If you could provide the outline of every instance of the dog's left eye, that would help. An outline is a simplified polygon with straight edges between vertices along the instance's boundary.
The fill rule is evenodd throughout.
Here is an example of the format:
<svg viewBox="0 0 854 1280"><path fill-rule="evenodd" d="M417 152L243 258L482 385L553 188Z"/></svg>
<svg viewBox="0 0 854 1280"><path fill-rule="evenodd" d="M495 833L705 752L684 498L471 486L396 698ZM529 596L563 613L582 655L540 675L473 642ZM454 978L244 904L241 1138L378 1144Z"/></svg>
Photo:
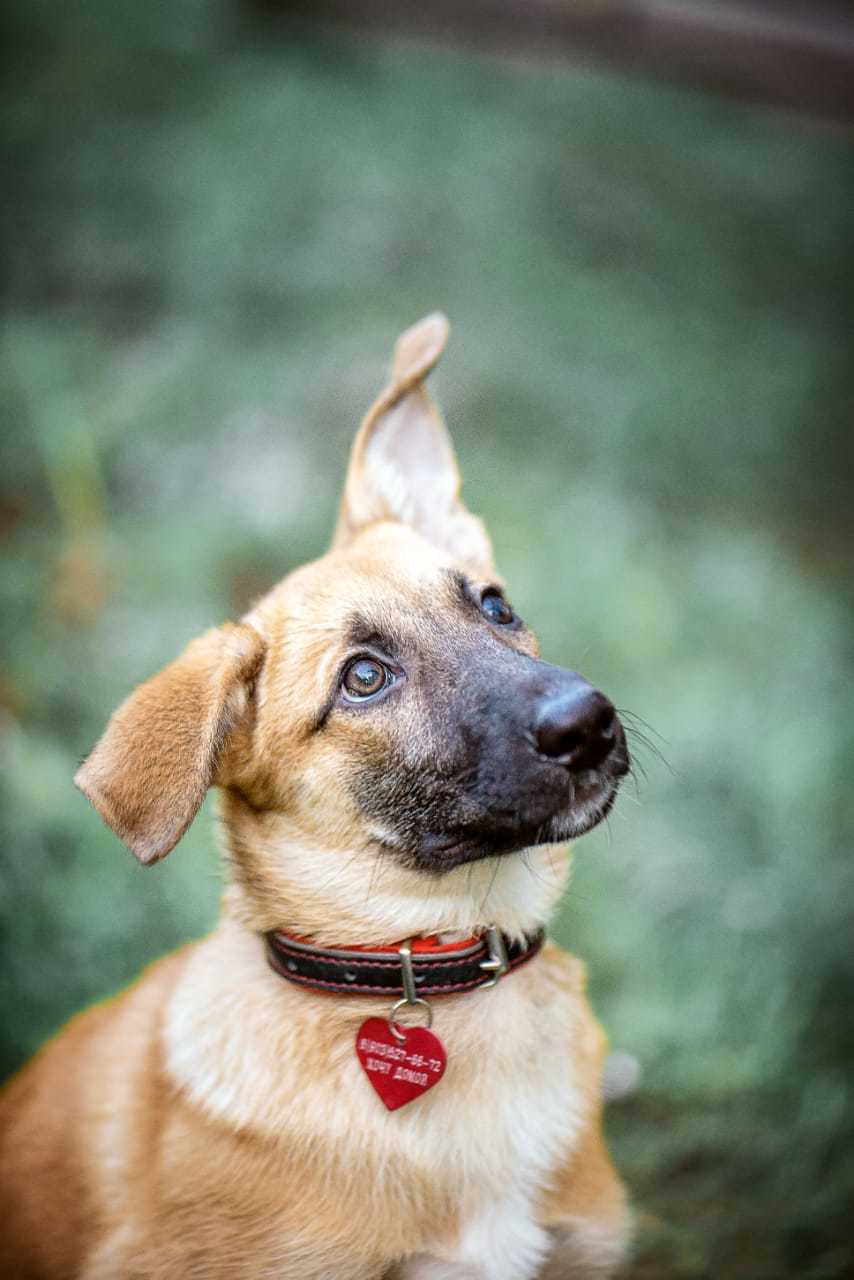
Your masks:
<svg viewBox="0 0 854 1280"><path fill-rule="evenodd" d="M484 592L481 601L481 610L491 622L501 625L507 625L515 621L515 615L509 604L498 590L491 587Z"/></svg>
<svg viewBox="0 0 854 1280"><path fill-rule="evenodd" d="M362 656L350 663L343 674L342 689L345 697L352 701L360 701L375 696L393 682L394 677L387 667L377 659Z"/></svg>

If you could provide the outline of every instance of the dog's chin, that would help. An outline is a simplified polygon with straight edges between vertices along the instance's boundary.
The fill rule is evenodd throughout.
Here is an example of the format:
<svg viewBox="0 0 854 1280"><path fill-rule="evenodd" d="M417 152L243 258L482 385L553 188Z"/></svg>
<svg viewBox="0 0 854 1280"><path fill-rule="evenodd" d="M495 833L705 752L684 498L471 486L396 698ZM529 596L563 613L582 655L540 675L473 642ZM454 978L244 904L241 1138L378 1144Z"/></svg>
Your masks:
<svg viewBox="0 0 854 1280"><path fill-rule="evenodd" d="M461 865L500 855L509 855L543 844L554 844L575 839L591 831L608 816L614 803L620 780L597 783L576 797L573 802L552 815L532 821L521 816L518 822L508 826L507 821L492 823L486 820L476 825L439 833L425 833L410 854L412 865L428 873L441 874Z"/></svg>

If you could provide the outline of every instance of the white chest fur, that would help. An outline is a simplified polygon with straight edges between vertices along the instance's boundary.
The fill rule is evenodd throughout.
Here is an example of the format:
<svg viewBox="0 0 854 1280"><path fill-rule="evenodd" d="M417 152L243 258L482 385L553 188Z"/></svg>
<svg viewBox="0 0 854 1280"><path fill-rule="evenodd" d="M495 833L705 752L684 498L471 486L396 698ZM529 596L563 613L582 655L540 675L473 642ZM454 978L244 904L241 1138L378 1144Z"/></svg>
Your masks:
<svg viewBox="0 0 854 1280"><path fill-rule="evenodd" d="M459 1238L451 1245L441 1243L433 1250L414 1257L404 1272L405 1280L527 1280L537 1274L549 1248L548 1234L536 1219L535 1197L544 1182L543 1152L536 1144L536 1127L532 1127L525 1149L519 1152L519 1163L508 1175L505 1192L462 1220ZM499 1128L503 1119L495 1117Z"/></svg>
<svg viewBox="0 0 854 1280"><path fill-rule="evenodd" d="M366 1219L391 1224L382 1231L392 1254L410 1254L406 1280L526 1280L538 1272L548 1241L536 1218L536 1203L551 1174L568 1155L583 1120L585 1101L573 1075L573 1045L577 1024L574 984L567 975L568 958L545 954L489 991L434 1002L434 1027L449 1054L446 1075L434 1090L393 1114L386 1111L358 1067L353 1048L356 1026L332 1029L341 1008L326 997L313 998L257 967L257 938L241 952L230 946L229 985L235 984L233 1000L222 989L222 969L204 949L216 945L216 935L193 955L185 979L174 995L166 1027L167 1059L171 1073L203 1110L234 1127L280 1138L293 1151L311 1147L314 1162L330 1153L323 1180L333 1179L343 1216L355 1225ZM212 973L217 974L215 990L204 991Z"/></svg>
<svg viewBox="0 0 854 1280"><path fill-rule="evenodd" d="M549 1246L548 1235L537 1220L537 1202L551 1172L571 1146L581 1120L581 1101L570 1070L571 1021L567 1007L559 1011L550 1002L541 1012L546 1019L556 1019L549 1029L540 1025L527 1053L525 1070L512 1080L490 1070L490 1044L485 1042L480 1099L468 1103L468 1112L452 1144L459 1147L459 1200L467 1205L457 1237L451 1242L439 1242L410 1264L406 1280L526 1280L537 1273ZM498 1038L505 1034L515 1038L527 1029L511 993L505 987L503 1005L490 1020Z"/></svg>

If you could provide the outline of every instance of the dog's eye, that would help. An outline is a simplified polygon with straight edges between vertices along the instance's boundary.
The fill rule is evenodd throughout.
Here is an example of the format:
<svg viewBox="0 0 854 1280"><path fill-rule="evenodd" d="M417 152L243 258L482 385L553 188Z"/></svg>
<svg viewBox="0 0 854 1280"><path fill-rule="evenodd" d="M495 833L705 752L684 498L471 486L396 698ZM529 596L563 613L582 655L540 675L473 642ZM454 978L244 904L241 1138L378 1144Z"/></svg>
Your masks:
<svg viewBox="0 0 854 1280"><path fill-rule="evenodd" d="M511 607L498 590L491 587L484 592L481 601L481 609L484 614L491 622L501 625L507 625L515 621L515 615Z"/></svg>
<svg viewBox="0 0 854 1280"><path fill-rule="evenodd" d="M374 696L392 682L393 676L383 663L373 658L361 657L350 663L343 674L342 687L345 697L351 700L362 700Z"/></svg>

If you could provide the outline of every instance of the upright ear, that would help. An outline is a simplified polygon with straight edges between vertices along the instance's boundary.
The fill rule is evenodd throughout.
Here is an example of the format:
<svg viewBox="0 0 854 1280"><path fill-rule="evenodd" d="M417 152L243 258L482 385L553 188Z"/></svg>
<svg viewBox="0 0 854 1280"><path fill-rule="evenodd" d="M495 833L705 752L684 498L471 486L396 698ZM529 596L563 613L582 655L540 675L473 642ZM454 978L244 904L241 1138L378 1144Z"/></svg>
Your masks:
<svg viewBox="0 0 854 1280"><path fill-rule="evenodd" d="M354 441L333 547L345 546L357 532L377 521L392 519L409 525L435 545L447 551L485 577L492 574L492 548L482 522L468 512L459 499L460 478L451 441L439 412L423 383L440 357L447 341L449 326L446 317L439 312L429 315L401 335L396 344L390 382L368 412Z"/></svg>
<svg viewBox="0 0 854 1280"><path fill-rule="evenodd" d="M264 640L251 626L228 624L196 638L179 658L138 688L114 713L104 734L75 776L74 783L88 798L104 820L144 864L153 863L168 854L189 827L217 773L230 734L248 708L252 686L264 656Z"/></svg>

